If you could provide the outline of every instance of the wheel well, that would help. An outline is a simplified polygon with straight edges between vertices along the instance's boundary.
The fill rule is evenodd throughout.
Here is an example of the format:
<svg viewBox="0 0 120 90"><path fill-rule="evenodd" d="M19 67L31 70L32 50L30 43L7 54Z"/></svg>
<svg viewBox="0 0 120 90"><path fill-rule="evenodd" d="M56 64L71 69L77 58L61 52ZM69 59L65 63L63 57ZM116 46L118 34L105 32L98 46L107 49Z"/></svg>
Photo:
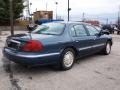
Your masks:
<svg viewBox="0 0 120 90"><path fill-rule="evenodd" d="M70 48L74 50L75 52L76 57L78 54L78 52L76 48L72 46L68 46L70 47L67 47L63 50Z"/></svg>
<svg viewBox="0 0 120 90"><path fill-rule="evenodd" d="M110 42L110 43L112 47L112 43L113 44L111 40L110 39L106 42Z"/></svg>

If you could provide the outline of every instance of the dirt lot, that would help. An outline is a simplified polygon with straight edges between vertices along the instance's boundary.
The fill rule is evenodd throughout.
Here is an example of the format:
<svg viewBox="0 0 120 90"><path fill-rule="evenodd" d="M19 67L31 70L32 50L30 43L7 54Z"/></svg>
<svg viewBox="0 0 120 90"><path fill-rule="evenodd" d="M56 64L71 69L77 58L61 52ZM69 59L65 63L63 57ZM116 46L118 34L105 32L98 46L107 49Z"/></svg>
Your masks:
<svg viewBox="0 0 120 90"><path fill-rule="evenodd" d="M114 43L113 45L111 54L107 56L101 55L93 55L79 60L74 66L71 70L67 71L60 71L53 69L49 67L42 67L26 68L17 64L13 63L10 66L9 63L2 55L2 48L4 45L5 36L1 36L2 40L1 42L0 40L0 90L120 90L120 36L116 35L112 35ZM11 70L10 68L11 66Z"/></svg>

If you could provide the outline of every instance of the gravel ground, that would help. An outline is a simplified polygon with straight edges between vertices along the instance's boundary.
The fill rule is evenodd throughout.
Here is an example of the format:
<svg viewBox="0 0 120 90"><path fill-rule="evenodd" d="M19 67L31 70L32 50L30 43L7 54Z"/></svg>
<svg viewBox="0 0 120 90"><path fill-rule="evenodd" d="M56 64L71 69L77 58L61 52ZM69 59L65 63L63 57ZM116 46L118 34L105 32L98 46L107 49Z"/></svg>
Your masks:
<svg viewBox="0 0 120 90"><path fill-rule="evenodd" d="M49 67L41 67L27 68L14 63L9 64L8 60L3 57L1 51L4 44L5 38L6 37L2 36L2 41L0 41L0 90L120 90L120 36L118 35L112 35L114 43L113 45L111 54L107 56L103 55L94 55L80 59L74 66L71 70L65 71L59 71Z"/></svg>

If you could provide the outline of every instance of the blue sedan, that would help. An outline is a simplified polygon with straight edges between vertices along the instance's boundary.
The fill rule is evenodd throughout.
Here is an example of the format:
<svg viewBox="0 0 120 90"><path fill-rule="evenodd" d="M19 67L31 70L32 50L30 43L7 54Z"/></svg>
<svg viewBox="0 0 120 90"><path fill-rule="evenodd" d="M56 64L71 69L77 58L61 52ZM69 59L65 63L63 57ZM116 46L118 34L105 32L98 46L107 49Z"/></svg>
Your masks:
<svg viewBox="0 0 120 90"><path fill-rule="evenodd" d="M39 26L33 31L31 33L23 34L18 34L13 36L9 36L6 41L6 44L3 50L3 53L5 57L14 62L19 64L32 66L35 65L48 65L50 64L59 66L61 69L66 70L71 69L76 59L81 57L85 56L99 52L101 52L106 55L110 54L111 50L112 42L112 38L107 34L109 33L98 29L91 25L85 23L77 22L51 22L53 23L49 23L43 24Z"/></svg>

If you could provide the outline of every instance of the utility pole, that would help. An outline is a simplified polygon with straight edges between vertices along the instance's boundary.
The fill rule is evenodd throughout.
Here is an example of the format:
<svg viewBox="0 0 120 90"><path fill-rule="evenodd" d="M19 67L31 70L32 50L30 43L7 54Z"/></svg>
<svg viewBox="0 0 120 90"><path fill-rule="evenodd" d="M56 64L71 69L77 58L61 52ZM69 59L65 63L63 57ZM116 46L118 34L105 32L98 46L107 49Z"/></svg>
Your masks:
<svg viewBox="0 0 120 90"><path fill-rule="evenodd" d="M30 18L31 22L33 22L32 15L32 10L31 9L32 3L30 2L29 10L30 8L29 12L30 10Z"/></svg>
<svg viewBox="0 0 120 90"><path fill-rule="evenodd" d="M107 25L109 21L109 20L107 17L106 22Z"/></svg>
<svg viewBox="0 0 120 90"><path fill-rule="evenodd" d="M27 0L27 12L29 19L29 24L31 20L31 18L30 20L31 16L30 9L30 4L29 0Z"/></svg>
<svg viewBox="0 0 120 90"><path fill-rule="evenodd" d="M120 24L120 6L119 4L118 15L118 27Z"/></svg>
<svg viewBox="0 0 120 90"><path fill-rule="evenodd" d="M30 12L30 16L32 13L31 9L32 3L30 1L30 8L29 6L30 11L29 9Z"/></svg>
<svg viewBox="0 0 120 90"><path fill-rule="evenodd" d="M85 20L85 13L83 11L82 18L83 23Z"/></svg>
<svg viewBox="0 0 120 90"><path fill-rule="evenodd" d="M117 23L119 26L119 11L118 14L118 18Z"/></svg>
<svg viewBox="0 0 120 90"><path fill-rule="evenodd" d="M70 12L69 4L69 0L68 1L68 22L69 20L69 10Z"/></svg>
<svg viewBox="0 0 120 90"><path fill-rule="evenodd" d="M14 34L14 21L13 8L13 0L8 1L10 2L10 22L11 32L11 36L15 35Z"/></svg>
<svg viewBox="0 0 120 90"><path fill-rule="evenodd" d="M55 2L56 6L56 21L57 19L57 8L58 2Z"/></svg>
<svg viewBox="0 0 120 90"><path fill-rule="evenodd" d="M46 10L47 12L48 5L47 1L46 4Z"/></svg>

